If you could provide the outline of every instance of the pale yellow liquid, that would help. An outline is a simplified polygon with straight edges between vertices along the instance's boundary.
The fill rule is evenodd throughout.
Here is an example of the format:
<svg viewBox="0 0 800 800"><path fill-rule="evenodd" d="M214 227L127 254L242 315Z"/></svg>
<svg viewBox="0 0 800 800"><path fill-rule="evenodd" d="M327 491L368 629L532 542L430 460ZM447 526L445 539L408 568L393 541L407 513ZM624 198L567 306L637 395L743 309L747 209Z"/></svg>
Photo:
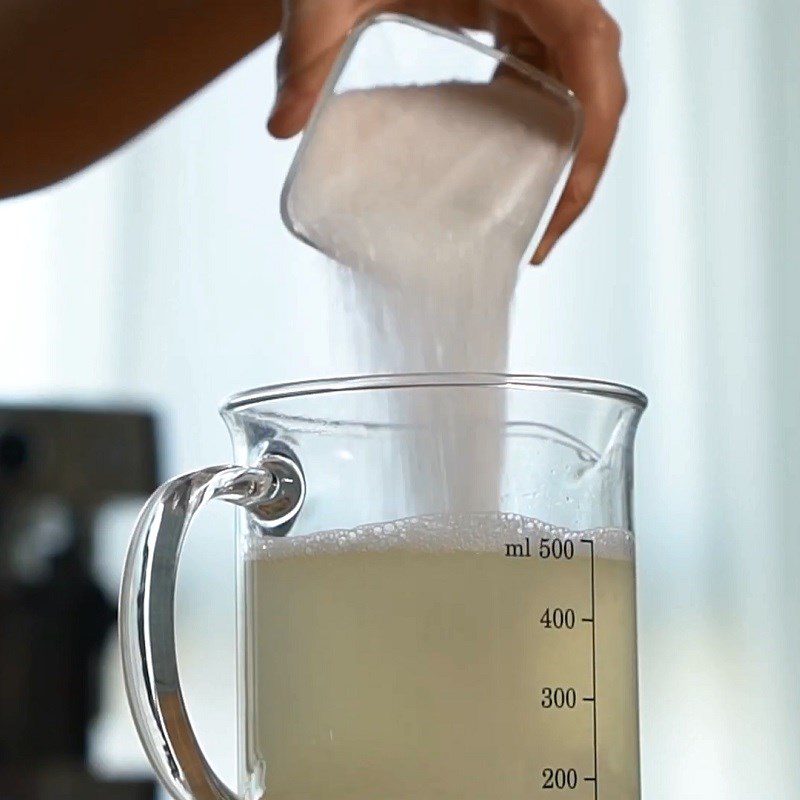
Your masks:
<svg viewBox="0 0 800 800"><path fill-rule="evenodd" d="M492 518L462 520L463 531L454 533L453 523L401 524L386 535L379 530L325 534L281 540L251 556L246 565L246 749L252 796L283 800L505 800L560 797L630 800L639 799L634 577L630 534L616 530L582 535L594 540L594 667L591 623L580 621L592 615L591 549L578 535L548 531L530 520ZM576 553L570 561L538 557L539 536L573 539ZM543 708L543 688L574 688L577 700L574 708ZM546 628L540 621L547 608L575 609L575 628ZM575 770L577 787L544 789L546 770ZM506 557L505 542L523 542L528 535L532 557Z"/></svg>

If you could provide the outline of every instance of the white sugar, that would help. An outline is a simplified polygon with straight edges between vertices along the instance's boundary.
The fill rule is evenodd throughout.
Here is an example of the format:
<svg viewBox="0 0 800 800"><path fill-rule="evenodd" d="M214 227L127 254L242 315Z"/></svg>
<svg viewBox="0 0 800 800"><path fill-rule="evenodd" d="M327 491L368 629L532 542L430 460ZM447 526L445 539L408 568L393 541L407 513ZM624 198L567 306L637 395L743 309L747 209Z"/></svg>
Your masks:
<svg viewBox="0 0 800 800"><path fill-rule="evenodd" d="M505 371L511 303L519 267L569 154L573 130L560 105L549 95L509 77L486 84L455 83L352 91L332 96L321 109L301 151L296 172L285 197L285 211L296 231L341 265L341 290L363 370L394 372L433 371ZM415 420L427 430L415 449L415 462L436 464L438 473L423 481L413 467L422 508L440 508L437 498L444 494L451 512L496 510L502 461L503 397L497 393L475 392L454 404L451 395L428 395L425 403L403 397L398 415Z"/></svg>

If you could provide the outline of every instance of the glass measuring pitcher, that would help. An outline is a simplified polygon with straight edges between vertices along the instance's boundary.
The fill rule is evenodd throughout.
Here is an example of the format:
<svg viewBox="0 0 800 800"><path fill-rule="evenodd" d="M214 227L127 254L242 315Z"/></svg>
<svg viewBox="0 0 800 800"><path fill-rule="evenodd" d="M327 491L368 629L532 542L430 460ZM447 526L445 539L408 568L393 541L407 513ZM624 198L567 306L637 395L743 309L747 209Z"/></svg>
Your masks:
<svg viewBox="0 0 800 800"><path fill-rule="evenodd" d="M631 511L633 440L646 398L634 389L608 383L544 377L483 374L428 374L355 378L272 387L235 396L221 410L233 438L236 465L206 468L167 482L150 498L137 523L126 563L120 602L121 645L128 697L141 739L159 777L175 798L309 800L396 798L420 800L517 800L560 796L578 799L635 800L639 795L634 556ZM174 599L178 557L194 513L215 497L238 505L239 794L220 783L199 749L186 712L175 655Z"/></svg>

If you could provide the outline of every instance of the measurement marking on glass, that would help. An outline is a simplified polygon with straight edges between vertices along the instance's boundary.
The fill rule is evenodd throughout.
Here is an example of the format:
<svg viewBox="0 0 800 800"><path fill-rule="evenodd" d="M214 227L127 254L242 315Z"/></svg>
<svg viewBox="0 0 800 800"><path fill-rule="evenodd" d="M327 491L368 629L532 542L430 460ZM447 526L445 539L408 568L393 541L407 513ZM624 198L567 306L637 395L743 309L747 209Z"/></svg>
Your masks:
<svg viewBox="0 0 800 800"><path fill-rule="evenodd" d="M592 706L593 741L593 775L583 779L594 784L594 799L598 799L598 779L597 726L597 704L596 700L597 692L596 645L595 612L595 556L594 541L590 539L581 539L582 543L588 544L590 548L590 573L591 595L591 616L582 620L591 624L592 649L592 694L591 698Z"/></svg>
<svg viewBox="0 0 800 800"><path fill-rule="evenodd" d="M592 703L592 774L583 777L583 782L593 783L593 800L599 799L597 711L597 677L595 543L592 538L580 538L580 543L589 545L590 587L590 609L587 616L577 617L574 608L547 606L538 621L545 629L560 630L572 630L575 626L576 619L591 626L591 653L592 675L591 693L580 698L583 703ZM571 561L575 555L575 541L568 539L541 537L533 553L530 540L526 536L523 543L505 543L505 556L509 558L530 558L535 554L542 560ZM541 690L541 707L551 712L574 709L577 703L578 693L574 687L544 686ZM542 790L575 790L580 780L576 768L548 766L542 770Z"/></svg>

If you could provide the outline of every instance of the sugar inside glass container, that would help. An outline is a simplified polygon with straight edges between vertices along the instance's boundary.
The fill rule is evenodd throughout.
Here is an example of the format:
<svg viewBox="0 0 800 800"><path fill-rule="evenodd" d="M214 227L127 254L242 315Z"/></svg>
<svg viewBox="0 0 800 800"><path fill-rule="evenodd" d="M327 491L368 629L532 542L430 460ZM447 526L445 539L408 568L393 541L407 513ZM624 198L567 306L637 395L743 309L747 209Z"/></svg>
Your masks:
<svg viewBox="0 0 800 800"><path fill-rule="evenodd" d="M280 211L291 233L340 263L353 267L379 264L387 273L410 264L430 266L432 259L450 263L467 254L472 263L527 263L544 231L571 165L582 129L582 112L573 94L545 73L476 39L398 14L381 14L361 24L349 36L316 105L284 185Z"/></svg>

